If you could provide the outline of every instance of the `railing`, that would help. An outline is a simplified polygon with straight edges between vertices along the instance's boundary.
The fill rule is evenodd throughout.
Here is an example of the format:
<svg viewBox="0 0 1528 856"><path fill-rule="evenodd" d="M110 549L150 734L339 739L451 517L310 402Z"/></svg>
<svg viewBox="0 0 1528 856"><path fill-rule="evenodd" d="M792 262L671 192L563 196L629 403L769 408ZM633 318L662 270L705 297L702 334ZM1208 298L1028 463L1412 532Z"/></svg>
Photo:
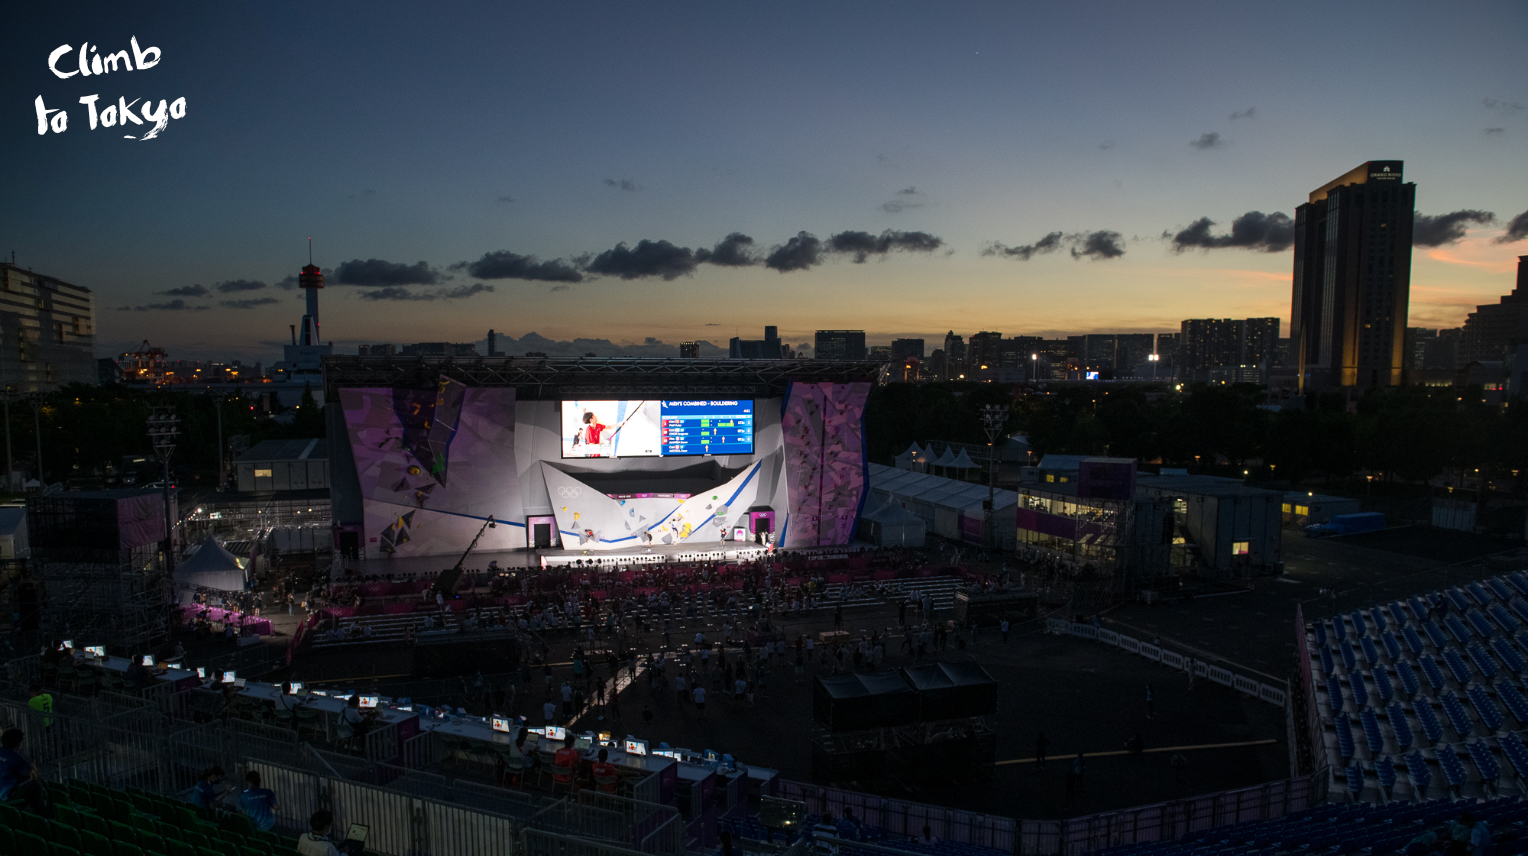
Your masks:
<svg viewBox="0 0 1528 856"><path fill-rule="evenodd" d="M1267 684L1244 675L1237 674L1222 666L1211 665L1201 660L1191 658L1116 632L1055 617L1046 619L1048 632L1097 640L1183 672L1191 660L1196 675L1235 689L1279 707L1285 706L1288 694L1285 687Z"/></svg>
<svg viewBox="0 0 1528 856"><path fill-rule="evenodd" d="M1325 801L1326 778L1322 773L1252 787L1063 820L1021 821L1016 853L1074 856L1109 847L1174 839L1193 832L1250 821L1271 819L1310 808Z"/></svg>
<svg viewBox="0 0 1528 856"><path fill-rule="evenodd" d="M975 845L1013 851L1019 822L1011 818L976 813L919 803L877 797L873 795L824 787L787 780L779 780L775 796L806 803L808 813L821 815L826 809L838 817L844 816L844 809L850 809L858 823L883 828L891 834L912 837L920 835L926 825L933 835L946 842Z"/></svg>

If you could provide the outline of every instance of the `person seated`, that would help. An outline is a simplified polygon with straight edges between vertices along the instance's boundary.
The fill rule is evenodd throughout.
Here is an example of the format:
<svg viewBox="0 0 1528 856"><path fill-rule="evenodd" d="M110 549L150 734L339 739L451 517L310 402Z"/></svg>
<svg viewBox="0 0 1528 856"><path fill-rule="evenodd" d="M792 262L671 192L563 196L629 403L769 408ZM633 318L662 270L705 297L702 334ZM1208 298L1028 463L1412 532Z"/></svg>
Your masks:
<svg viewBox="0 0 1528 856"><path fill-rule="evenodd" d="M301 835L296 848L298 856L341 856L342 851L350 856L359 856L360 846L347 846L343 851L334 844L330 837L333 822L332 813L324 809L311 814L310 825L312 831ZM348 845L352 842L343 842Z"/></svg>
<svg viewBox="0 0 1528 856"><path fill-rule="evenodd" d="M124 674L124 680L129 687L138 688L148 683L151 678L149 671L142 663L142 655L133 654Z"/></svg>
<svg viewBox="0 0 1528 856"><path fill-rule="evenodd" d="M567 768L576 772L582 760L581 754L574 747L575 739L571 733L565 736L563 746L557 750L554 756L554 766L561 768Z"/></svg>
<svg viewBox="0 0 1528 856"><path fill-rule="evenodd" d="M226 792L222 784L224 775L224 771L218 766L214 765L205 772L203 777L193 788L191 802L198 807L207 810L212 809Z"/></svg>
<svg viewBox="0 0 1528 856"><path fill-rule="evenodd" d="M615 793L619 782L619 778L617 768L608 762L608 749L602 747L598 752L596 760L592 767L592 777L595 784L600 790L609 793Z"/></svg>

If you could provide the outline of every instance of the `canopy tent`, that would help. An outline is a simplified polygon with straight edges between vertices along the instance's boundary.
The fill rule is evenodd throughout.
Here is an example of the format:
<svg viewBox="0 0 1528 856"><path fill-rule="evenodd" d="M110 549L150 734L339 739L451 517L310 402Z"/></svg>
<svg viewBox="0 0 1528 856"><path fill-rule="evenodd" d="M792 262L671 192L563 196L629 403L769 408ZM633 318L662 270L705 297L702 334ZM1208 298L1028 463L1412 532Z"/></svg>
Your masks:
<svg viewBox="0 0 1528 856"><path fill-rule="evenodd" d="M246 590L247 573L237 558L218 543L214 536L209 535L191 556L179 564L174 571L174 581L182 590L181 601L189 603L195 588L200 588L234 592Z"/></svg>
<svg viewBox="0 0 1528 856"><path fill-rule="evenodd" d="M950 466L960 469L976 469L978 466L969 456L966 450L963 447Z"/></svg>
<svg viewBox="0 0 1528 856"><path fill-rule="evenodd" d="M861 516L861 538L879 546L921 547L925 544L926 526L923 520L905 509L896 500L888 500Z"/></svg>
<svg viewBox="0 0 1528 856"><path fill-rule="evenodd" d="M932 465L938 467L949 467L954 465L955 457L951 452L951 448L947 447L936 460L932 461Z"/></svg>

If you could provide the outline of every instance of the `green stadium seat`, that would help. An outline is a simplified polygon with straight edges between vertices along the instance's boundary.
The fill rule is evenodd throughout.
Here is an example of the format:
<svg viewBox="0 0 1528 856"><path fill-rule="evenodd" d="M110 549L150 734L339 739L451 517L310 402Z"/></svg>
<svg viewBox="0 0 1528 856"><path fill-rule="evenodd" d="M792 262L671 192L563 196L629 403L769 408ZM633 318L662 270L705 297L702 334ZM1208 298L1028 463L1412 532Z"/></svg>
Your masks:
<svg viewBox="0 0 1528 856"><path fill-rule="evenodd" d="M79 833L81 841L81 850L84 856L113 856L112 843L110 839L104 835L87 830L81 830Z"/></svg>
<svg viewBox="0 0 1528 856"><path fill-rule="evenodd" d="M78 850L82 848L82 842L78 830L72 825L61 821L54 821L50 826L50 841L55 844L60 844ZM54 812L58 814L58 807Z"/></svg>
<svg viewBox="0 0 1528 856"><path fill-rule="evenodd" d="M51 837L51 821L40 815L30 812L22 812L22 824L21 828L46 840Z"/></svg>
<svg viewBox="0 0 1528 856"><path fill-rule="evenodd" d="M240 849L241 856L270 856L267 851L246 845L246 846Z"/></svg>
<svg viewBox="0 0 1528 856"><path fill-rule="evenodd" d="M201 832L193 830L182 830L179 839L195 848L211 848L212 844L211 840Z"/></svg>
<svg viewBox="0 0 1528 856"><path fill-rule="evenodd" d="M55 805L72 805L73 801L72 797L66 785L54 783L46 786L45 791L48 801Z"/></svg>
<svg viewBox="0 0 1528 856"><path fill-rule="evenodd" d="M227 856L222 850L205 848L198 849L198 856Z"/></svg>
<svg viewBox="0 0 1528 856"><path fill-rule="evenodd" d="M158 834L144 833L140 832L137 842L138 846L144 850L162 854L166 853L167 849L166 844L166 839Z"/></svg>
<svg viewBox="0 0 1528 856"><path fill-rule="evenodd" d="M128 823L138 834L158 835L158 829L155 818L144 814L135 812L128 819Z"/></svg>
<svg viewBox="0 0 1528 856"><path fill-rule="evenodd" d="M9 826L0 826L0 854L15 854L15 841L13 829Z"/></svg>
<svg viewBox="0 0 1528 856"><path fill-rule="evenodd" d="M40 836L22 830L14 829L14 844L12 853L21 856L28 854L44 854L48 852L48 846L46 840Z"/></svg>
<svg viewBox="0 0 1528 856"><path fill-rule="evenodd" d="M165 852L166 856L196 856L197 848L191 844L184 841L172 839L166 839L166 848Z"/></svg>
<svg viewBox="0 0 1528 856"><path fill-rule="evenodd" d="M134 828L124 823L114 820L108 821L110 832L110 837L114 842L136 843L137 832Z"/></svg>
<svg viewBox="0 0 1528 856"><path fill-rule="evenodd" d="M237 833L240 841L249 836L253 831L253 826L248 816L243 814L225 814L219 820L219 826L226 831Z"/></svg>
<svg viewBox="0 0 1528 856"><path fill-rule="evenodd" d="M144 851L135 844L128 843L121 841L113 841L113 850L114 856L144 856Z"/></svg>
<svg viewBox="0 0 1528 856"><path fill-rule="evenodd" d="M74 825L82 831L87 831L109 839L111 835L109 822L95 813L76 811L74 817Z"/></svg>
<svg viewBox="0 0 1528 856"><path fill-rule="evenodd" d="M281 853L289 846L289 842L280 836L268 831L256 830L252 833L251 839L262 843L274 853Z"/></svg>
<svg viewBox="0 0 1528 856"><path fill-rule="evenodd" d="M76 848L61 844L57 842L54 842L49 845L50 851L50 856L82 856L81 852Z"/></svg>
<svg viewBox="0 0 1528 856"><path fill-rule="evenodd" d="M199 819L195 809L185 804L176 804L174 808L174 815L171 820L182 830L194 827Z"/></svg>

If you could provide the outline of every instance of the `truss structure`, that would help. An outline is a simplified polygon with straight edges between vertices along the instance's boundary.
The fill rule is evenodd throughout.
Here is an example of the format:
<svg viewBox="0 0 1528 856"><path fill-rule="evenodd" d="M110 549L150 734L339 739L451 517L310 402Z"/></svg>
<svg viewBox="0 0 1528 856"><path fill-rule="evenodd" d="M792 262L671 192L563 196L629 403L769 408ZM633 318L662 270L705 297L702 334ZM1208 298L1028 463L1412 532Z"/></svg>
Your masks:
<svg viewBox="0 0 1528 856"><path fill-rule="evenodd" d="M75 640L77 644L118 646L129 651L146 651L167 641L170 630L170 594L167 576L161 569L136 567L129 563L118 564L58 559L33 560L30 567L42 589L41 622L46 637Z"/></svg>
<svg viewBox="0 0 1528 856"><path fill-rule="evenodd" d="M694 395L707 394L764 398L781 396L791 382L880 382L888 364L872 361L794 360L716 360L651 358L471 357L332 356L323 358L325 400L334 400L340 387L431 388L444 376L475 387L515 387L520 399L589 398L598 395Z"/></svg>

